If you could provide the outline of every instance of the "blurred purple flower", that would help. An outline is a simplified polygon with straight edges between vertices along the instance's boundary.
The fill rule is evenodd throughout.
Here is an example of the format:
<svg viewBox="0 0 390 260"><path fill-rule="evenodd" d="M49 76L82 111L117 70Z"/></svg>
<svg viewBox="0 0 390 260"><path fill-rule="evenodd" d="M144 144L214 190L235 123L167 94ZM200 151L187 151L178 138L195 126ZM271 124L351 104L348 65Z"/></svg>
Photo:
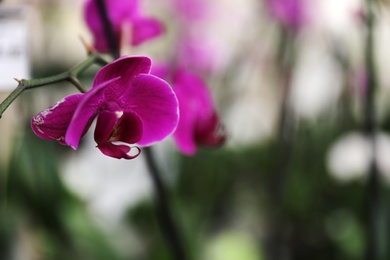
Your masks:
<svg viewBox="0 0 390 260"><path fill-rule="evenodd" d="M129 39L127 41L132 45L138 45L149 39L153 38L159 35L163 32L163 25L156 19L144 16L142 15L138 0L110 0L106 2L107 12L115 34L118 38L118 42L122 42L123 30L127 25L131 31ZM85 4L84 13L84 17L88 26L92 33L94 38L94 45L97 50L101 52L109 52L110 50L109 42L106 36L105 29L98 8L96 0L87 0Z"/></svg>
<svg viewBox="0 0 390 260"><path fill-rule="evenodd" d="M211 32L204 26L208 26L212 23L215 23L215 20L219 19L220 13L216 8L215 3L205 0L169 0L177 21L178 38L176 39L177 43L175 45L175 58L180 62L180 67L203 73L210 73L221 68L221 49L223 53L225 45L218 42L215 32Z"/></svg>
<svg viewBox="0 0 390 260"><path fill-rule="evenodd" d="M173 137L180 151L187 155L191 155L196 154L197 146L202 145L213 147L219 147L226 141L226 134L221 124L212 99L211 95L207 86L201 78L183 69L178 69L170 73L168 66L161 66L152 71L152 74L172 79L173 89L179 101L180 119L176 130L173 135Z"/></svg>
<svg viewBox="0 0 390 260"><path fill-rule="evenodd" d="M157 77L149 74L151 67L151 61L148 57L130 56L124 56L105 66L97 72L91 89L84 94L76 94L68 96L56 104L41 112L36 116L32 118L31 125L35 134L44 139L57 141L62 144L69 145L74 149L78 148L80 139L85 135L94 120L97 116L97 121L94 134L94 138L100 151L109 157L130 159L135 158L140 153L140 149L136 147L138 151L136 155L129 155L131 147L124 144L116 144L112 142L122 142L128 144L149 145L162 140L174 131L178 122L178 101L169 84Z"/></svg>
<svg viewBox="0 0 390 260"><path fill-rule="evenodd" d="M271 15L285 26L290 29L295 30L300 29L304 23L306 19L306 13L304 0L268 0L268 5Z"/></svg>
<svg viewBox="0 0 390 260"><path fill-rule="evenodd" d="M359 97L364 99L366 97L368 90L368 75L366 69L362 68L354 72L353 71L351 76L352 80L352 85L353 89L352 89Z"/></svg>
<svg viewBox="0 0 390 260"><path fill-rule="evenodd" d="M209 9L210 3L207 2L207 0L171 0L176 13L188 21L194 21L202 19L206 17L208 13Z"/></svg>
<svg viewBox="0 0 390 260"><path fill-rule="evenodd" d="M203 73L209 73L213 71L217 71L221 69L222 65L220 59L221 47L216 44L213 44L209 38L203 34L200 34L199 37L190 36L184 37L179 42L176 54L178 59L180 61L181 67Z"/></svg>

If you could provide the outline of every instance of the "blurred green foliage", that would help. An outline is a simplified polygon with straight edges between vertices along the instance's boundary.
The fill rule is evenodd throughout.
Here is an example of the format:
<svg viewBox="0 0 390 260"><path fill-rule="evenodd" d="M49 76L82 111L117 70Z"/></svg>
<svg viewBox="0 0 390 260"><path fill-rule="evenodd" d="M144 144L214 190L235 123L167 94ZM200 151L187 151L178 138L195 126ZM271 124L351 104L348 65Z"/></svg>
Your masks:
<svg viewBox="0 0 390 260"><path fill-rule="evenodd" d="M222 236L229 230L236 230L231 234L237 234L237 241L243 232L257 244L257 252L247 258L242 255L241 259L262 259L268 250L266 241L275 229L280 230L279 235L288 253L289 259L363 259L365 254L366 224L366 214L365 210L366 188L364 179L341 183L329 174L326 164L326 158L330 147L336 139L344 133L358 128L360 124L347 113L342 113L334 117L324 116L315 123L301 123L293 135L290 159L286 161L279 161L275 142L271 140L267 143L236 150L203 150L194 157L181 157L179 181L171 193L174 202L177 219L194 259L203 259L202 253L208 250L215 237ZM162 241L156 225L150 225L153 214L153 205L149 202L143 202L129 213L129 223L135 223L146 241ZM286 164L284 180L281 184L280 194L276 194L273 186L275 165ZM383 202L384 221L383 226L381 259L387 259L389 253L386 246L389 240L386 223L388 208ZM227 246L223 251L240 250L240 242L220 242L219 247ZM150 252L161 252L162 245L149 242ZM388 187L383 185L384 195ZM144 259L160 259L155 256ZM275 200L275 196L280 196L281 200ZM388 200L383 196L384 202Z"/></svg>
<svg viewBox="0 0 390 260"><path fill-rule="evenodd" d="M121 259L118 254L99 230L95 227L87 213L85 207L81 201L68 191L59 178L59 162L64 153L55 142L44 142L35 136L30 129L26 129L23 136L16 141L8 172L6 185L1 185L7 189L6 196L2 198L1 222L2 237L5 243L0 243L5 250L1 251L11 259L15 259L16 251L28 250L25 253L29 258L31 253L39 259ZM23 239L28 239L27 244L33 245L33 248L23 248Z"/></svg>

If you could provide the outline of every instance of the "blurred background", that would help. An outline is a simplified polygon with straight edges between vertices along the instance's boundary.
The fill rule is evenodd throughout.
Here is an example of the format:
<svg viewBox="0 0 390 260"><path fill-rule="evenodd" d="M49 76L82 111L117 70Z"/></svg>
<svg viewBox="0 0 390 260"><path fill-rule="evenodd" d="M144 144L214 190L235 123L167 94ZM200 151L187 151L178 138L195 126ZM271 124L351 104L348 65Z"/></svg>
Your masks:
<svg viewBox="0 0 390 260"><path fill-rule="evenodd" d="M368 209L373 202L376 206L375 214L377 259L390 259L390 134L390 52L390 1L374 1L374 54L376 81L374 96L375 130L371 137L364 131L366 94L370 92L367 82L366 42L368 34L366 4L363 0L191 0L141 0L143 12L162 21L165 27L164 34L139 46L123 48L122 54L149 55L155 63L181 57L180 44L185 38L194 56L182 60L198 71L209 87L228 136L226 144L218 149L201 147L193 157L180 154L171 137L154 147L157 163L168 191L175 222L180 230L189 259L214 260L313 259L364 259L370 242ZM96 148L90 131L77 151L50 141L43 140L34 135L29 124L31 117L67 95L78 92L71 84L64 82L24 92L6 111L0 121L0 259L106 259L159 260L172 258L157 221L153 198L153 188L142 153L137 159L126 161L106 157ZM0 87L0 102L18 85L12 78L38 78L62 72L85 59L87 55L79 36L92 43L92 38L83 18L83 0L4 0L0 2L0 48L9 34L3 33L4 24L11 19L22 32L20 39L25 56L24 67ZM370 200L369 175L373 161L379 175L376 190L378 195L374 201ZM81 76L81 82L89 89L97 69L96 65ZM8 77L7 66L0 71L0 78ZM0 50L0 63L4 62L4 50Z"/></svg>

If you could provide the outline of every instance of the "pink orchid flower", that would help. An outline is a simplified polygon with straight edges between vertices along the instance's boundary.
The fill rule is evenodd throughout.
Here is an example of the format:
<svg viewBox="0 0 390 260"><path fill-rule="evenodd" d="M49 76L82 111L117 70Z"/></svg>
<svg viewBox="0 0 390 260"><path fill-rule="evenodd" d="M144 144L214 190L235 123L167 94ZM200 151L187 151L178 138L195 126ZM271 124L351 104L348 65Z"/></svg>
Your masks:
<svg viewBox="0 0 390 260"><path fill-rule="evenodd" d="M134 155L129 155L131 148L128 144L137 144L143 146L150 145L164 139L174 131L179 119L177 98L168 83L157 77L149 74L151 69L151 61L148 57L134 56L124 56L101 68L95 76L92 88L84 94L74 94L67 97L32 118L31 125L35 134L43 139L54 140L77 149L81 138L85 135L94 119L97 118L94 136L97 146L103 154L116 158L132 159L139 155L140 150L137 146L138 153ZM117 142L126 144L113 144Z"/></svg>
<svg viewBox="0 0 390 260"><path fill-rule="evenodd" d="M223 65L221 62L221 53L223 52L223 48L219 45L208 38L201 33L200 35L190 36L183 37L180 41L176 50L176 54L180 62L181 68L186 68L202 73L209 73L220 70Z"/></svg>
<svg viewBox="0 0 390 260"><path fill-rule="evenodd" d="M122 42L123 28L129 27L131 32L128 39L124 39L130 43L130 44L135 46L140 44L147 40L155 37L159 35L163 32L163 25L156 19L142 16L138 0L110 0L106 2L107 13L118 42ZM106 36L105 28L100 15L96 0L86 0L84 11L84 15L86 22L94 37L94 45L97 50L101 52L110 52L110 47L109 42Z"/></svg>
<svg viewBox="0 0 390 260"><path fill-rule="evenodd" d="M171 77L174 92L175 92L179 102L180 118L177 128L173 135L176 144L181 152L187 155L192 155L196 153L198 146L202 145L210 147L219 147L226 141L226 134L221 124L208 88L204 81L198 76L183 69L178 69L172 73L167 66L162 65L151 72L155 75L161 76L164 78Z"/></svg>
<svg viewBox="0 0 390 260"><path fill-rule="evenodd" d="M210 2L206 0L171 0L173 7L177 14L178 15L180 16L185 20L192 22L203 19L209 15L209 11Z"/></svg>
<svg viewBox="0 0 390 260"><path fill-rule="evenodd" d="M269 8L271 14L285 26L290 29L295 30L299 29L304 23L306 19L305 4L304 0L268 0L268 4Z"/></svg>

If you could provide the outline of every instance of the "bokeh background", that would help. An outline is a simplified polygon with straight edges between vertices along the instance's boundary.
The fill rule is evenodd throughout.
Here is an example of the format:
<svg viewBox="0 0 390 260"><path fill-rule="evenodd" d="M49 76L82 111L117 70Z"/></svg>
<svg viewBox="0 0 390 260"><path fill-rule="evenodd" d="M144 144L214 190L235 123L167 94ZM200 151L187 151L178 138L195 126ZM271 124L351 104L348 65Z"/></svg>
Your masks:
<svg viewBox="0 0 390 260"><path fill-rule="evenodd" d="M150 56L155 63L175 57L178 44L184 33L189 34L195 55L189 62L198 66L209 87L228 136L226 145L216 149L201 147L195 156L183 156L170 138L154 147L157 163L168 191L174 217L190 259L215 260L312 259L364 259L370 238L368 231L368 177L373 156L379 173L378 193L376 214L378 259L390 259L390 113L390 1L374 1L374 56L376 77L375 102L376 130L373 139L364 134L364 104L367 93L367 69L365 54L367 34L365 1L359 0L299 0L298 23L288 23L270 7L270 0L237 0L189 1L197 4L189 8L194 17L183 23L184 11L179 11L172 0L142 0L143 12L162 20L166 30L163 35L137 47L127 47L122 53ZM30 118L66 95L78 91L68 83L59 83L23 93L8 109L0 120L0 259L110 259L159 260L172 258L157 221L153 198L153 189L143 155L131 161L118 160L106 157L96 149L90 132L77 152L53 142L42 140L33 134L29 125ZM86 50L78 37L93 41L83 19L83 0L2 0L0 10L23 8L23 20L28 32L27 43L31 78L49 76L66 70L86 58ZM98 66L85 72L80 81L89 88ZM0 93L1 101L16 87L16 83ZM375 141L375 153L370 147Z"/></svg>

